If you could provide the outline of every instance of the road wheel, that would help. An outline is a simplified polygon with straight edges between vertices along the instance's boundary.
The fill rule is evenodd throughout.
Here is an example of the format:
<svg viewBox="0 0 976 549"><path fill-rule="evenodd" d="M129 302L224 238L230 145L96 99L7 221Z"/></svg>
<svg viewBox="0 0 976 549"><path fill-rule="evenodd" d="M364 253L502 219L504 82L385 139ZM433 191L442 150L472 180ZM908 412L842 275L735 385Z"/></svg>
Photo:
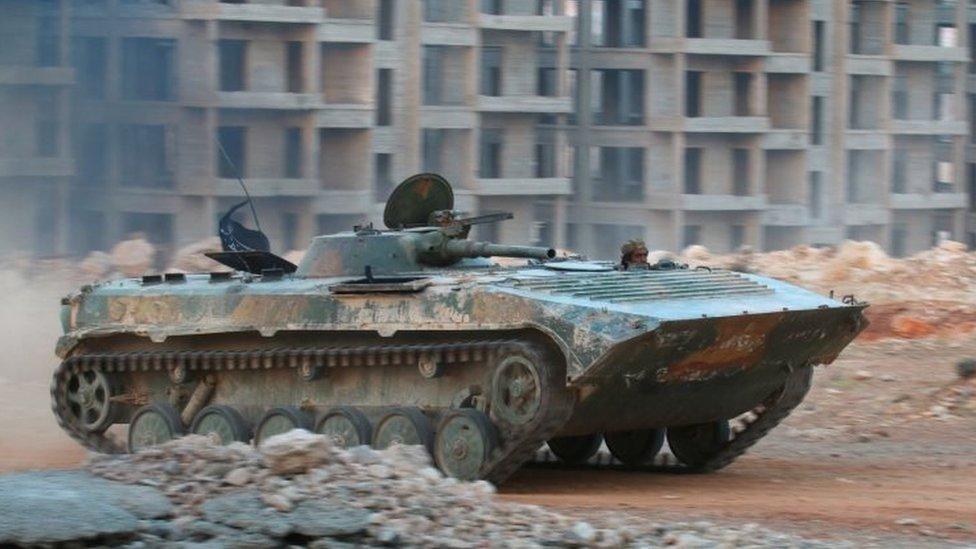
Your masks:
<svg viewBox="0 0 976 549"><path fill-rule="evenodd" d="M548 392L550 391L547 365L538 354L529 349L518 348L502 356L495 369L492 381L491 410L492 416L502 422L515 426L529 424L539 415L549 397Z"/></svg>
<svg viewBox="0 0 976 549"><path fill-rule="evenodd" d="M331 409L317 421L316 432L330 437L337 446L345 448L370 444L372 431L370 423L365 414L356 408L347 406L338 406Z"/></svg>
<svg viewBox="0 0 976 549"><path fill-rule="evenodd" d="M308 412L302 410L295 406L284 406L273 408L266 412L256 428L254 434L254 446L259 446L270 437L297 429L312 430L314 419Z"/></svg>
<svg viewBox="0 0 976 549"><path fill-rule="evenodd" d="M209 405L198 412L193 421L190 429L192 433L204 435L216 434L221 444L228 444L235 441L248 442L251 437L251 426L238 411L228 405Z"/></svg>
<svg viewBox="0 0 976 549"><path fill-rule="evenodd" d="M372 444L375 449L384 449L394 444L422 445L430 452L433 446L434 432L430 421L419 408L411 407L395 408L382 417L377 424L373 435Z"/></svg>
<svg viewBox="0 0 976 549"><path fill-rule="evenodd" d="M719 450L730 440L730 429L727 421L722 420L714 422L684 426L671 427L667 428L667 438L670 449L677 459L687 466L694 468L700 467L716 455Z"/></svg>
<svg viewBox="0 0 976 549"><path fill-rule="evenodd" d="M144 449L164 443L179 437L185 434L185 429L180 418L179 414L173 406L167 403L153 403L142 407L137 411L130 421L127 440L129 453L135 453Z"/></svg>
<svg viewBox="0 0 976 549"><path fill-rule="evenodd" d="M665 439L665 429L639 429L637 430L610 432L605 434L604 437L611 454L625 465L635 467L651 463L662 447Z"/></svg>
<svg viewBox="0 0 976 549"><path fill-rule="evenodd" d="M497 435L495 429L487 415L477 409L455 409L446 414L439 423L434 448L434 457L437 464L445 474L462 480L474 480L481 477L483 467L488 461L497 444Z"/></svg>
<svg viewBox="0 0 976 549"><path fill-rule="evenodd" d="M114 396L111 382L105 373L95 370L86 370L70 373L66 381L64 397L69 414L74 423L83 431L90 433L102 433L115 421L117 405L110 399Z"/></svg>
<svg viewBox="0 0 976 549"><path fill-rule="evenodd" d="M603 441L603 436L598 433L587 435L561 437L552 439L547 442L549 448L555 456L565 463L572 465L578 465L584 463L594 456L599 449Z"/></svg>

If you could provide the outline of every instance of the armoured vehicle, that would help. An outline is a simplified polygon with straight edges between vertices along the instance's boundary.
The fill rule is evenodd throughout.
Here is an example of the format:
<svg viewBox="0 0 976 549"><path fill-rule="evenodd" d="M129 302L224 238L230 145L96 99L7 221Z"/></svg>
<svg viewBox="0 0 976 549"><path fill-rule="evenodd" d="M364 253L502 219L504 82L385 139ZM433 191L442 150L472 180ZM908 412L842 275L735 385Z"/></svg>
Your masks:
<svg viewBox="0 0 976 549"><path fill-rule="evenodd" d="M615 459L636 467L653 460L665 440L683 467L704 472L724 467L781 420L806 396L814 365L830 363L866 324L862 304L850 298L841 302L759 275L667 264L625 272L608 263L556 256L552 249L469 241L470 226L511 216L505 214L466 219L454 210L452 187L436 174L419 174L404 181L391 195L384 214L385 230L359 226L350 232L316 237L297 267L264 250L234 249L210 256L236 270L206 274L170 273L85 286L62 301L63 334L56 349L63 361L53 374L53 411L65 432L97 452L134 451L188 433L214 433L224 441L255 441L298 427L330 435L341 445L423 444L447 475L502 481L546 444L567 463L583 463L605 442ZM115 424L128 424L126 449L108 431ZM494 256L524 258L500 265L487 258ZM728 426L731 418L746 418L733 433Z"/></svg>

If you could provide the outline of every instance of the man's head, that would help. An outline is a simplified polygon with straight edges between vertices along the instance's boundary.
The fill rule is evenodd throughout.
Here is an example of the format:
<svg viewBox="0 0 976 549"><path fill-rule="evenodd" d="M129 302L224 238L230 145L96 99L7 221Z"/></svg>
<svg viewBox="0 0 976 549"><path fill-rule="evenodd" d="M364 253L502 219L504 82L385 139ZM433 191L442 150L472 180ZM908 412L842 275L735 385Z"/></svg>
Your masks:
<svg viewBox="0 0 976 549"><path fill-rule="evenodd" d="M648 260L648 250L643 240L638 239L634 239L628 241L621 246L621 262L623 265L642 264L646 264Z"/></svg>

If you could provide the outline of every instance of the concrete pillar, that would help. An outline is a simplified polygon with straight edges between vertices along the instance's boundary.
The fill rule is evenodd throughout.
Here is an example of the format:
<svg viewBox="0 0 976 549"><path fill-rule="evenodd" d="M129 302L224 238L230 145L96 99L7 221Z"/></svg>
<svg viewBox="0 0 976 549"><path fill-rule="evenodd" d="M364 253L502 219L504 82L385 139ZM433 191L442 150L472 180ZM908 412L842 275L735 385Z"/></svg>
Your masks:
<svg viewBox="0 0 976 549"><path fill-rule="evenodd" d="M754 6L753 21L754 29L753 38L759 40L767 40L769 37L768 29L769 21L768 9L770 0L757 0Z"/></svg>
<svg viewBox="0 0 976 549"><path fill-rule="evenodd" d="M422 99L422 49L420 37L422 32L422 3L397 1L397 23L395 37L401 53L402 67L395 72L396 87L400 93L399 111L395 119L399 122L396 128L400 150L394 161L394 173L406 174L418 172L421 165L421 143L420 110Z"/></svg>

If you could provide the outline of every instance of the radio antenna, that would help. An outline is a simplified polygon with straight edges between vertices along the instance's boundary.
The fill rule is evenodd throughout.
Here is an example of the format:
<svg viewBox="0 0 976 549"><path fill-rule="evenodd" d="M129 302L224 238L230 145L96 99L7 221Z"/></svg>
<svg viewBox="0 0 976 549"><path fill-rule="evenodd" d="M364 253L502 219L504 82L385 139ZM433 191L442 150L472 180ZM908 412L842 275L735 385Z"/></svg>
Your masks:
<svg viewBox="0 0 976 549"><path fill-rule="evenodd" d="M224 160L232 169L243 191L251 210L255 225L258 231L262 231L253 201L251 198L247 189L240 170L231 159L218 138L216 140L216 144L221 155Z"/></svg>

